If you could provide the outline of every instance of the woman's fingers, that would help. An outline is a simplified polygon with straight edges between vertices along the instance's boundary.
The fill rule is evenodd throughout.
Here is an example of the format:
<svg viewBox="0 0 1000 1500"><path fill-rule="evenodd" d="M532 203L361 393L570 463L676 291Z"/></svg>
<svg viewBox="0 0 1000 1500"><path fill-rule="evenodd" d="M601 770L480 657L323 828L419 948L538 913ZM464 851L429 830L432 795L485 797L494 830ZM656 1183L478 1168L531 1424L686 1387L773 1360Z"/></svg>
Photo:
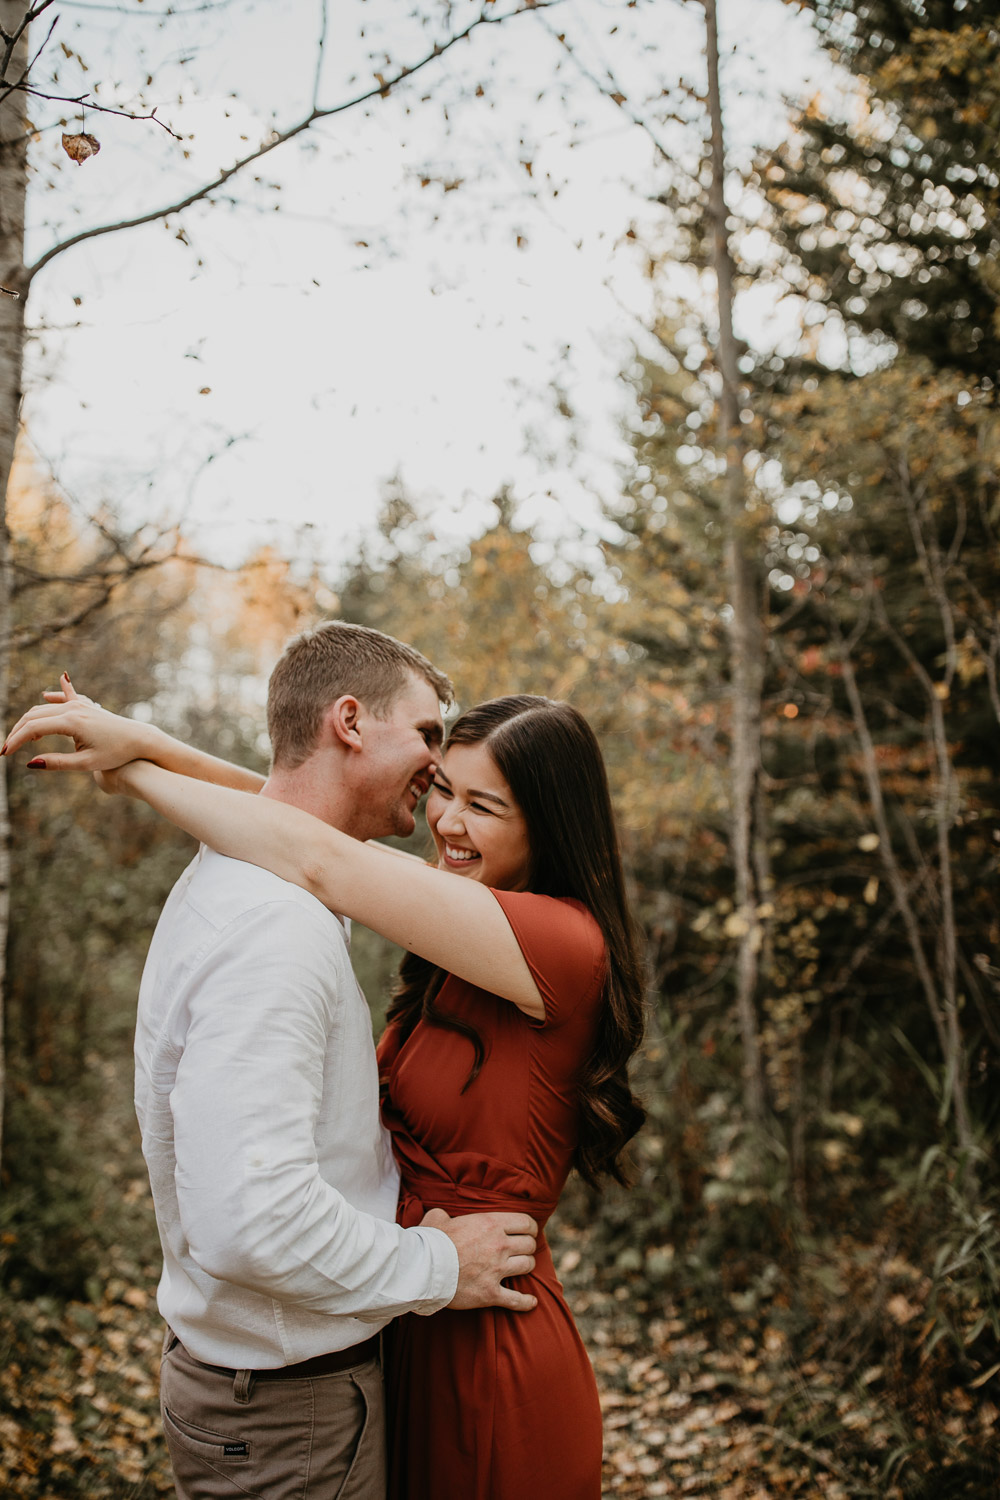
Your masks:
<svg viewBox="0 0 1000 1500"><path fill-rule="evenodd" d="M27 762L27 768L31 769L66 770L85 771L92 770L91 759L88 752L50 752L46 751Z"/></svg>
<svg viewBox="0 0 1000 1500"><path fill-rule="evenodd" d="M24 745L47 736L61 734L77 739L80 726L75 716L80 711L67 709L65 705L38 705L21 717L8 736L2 751L6 756L14 753Z"/></svg>

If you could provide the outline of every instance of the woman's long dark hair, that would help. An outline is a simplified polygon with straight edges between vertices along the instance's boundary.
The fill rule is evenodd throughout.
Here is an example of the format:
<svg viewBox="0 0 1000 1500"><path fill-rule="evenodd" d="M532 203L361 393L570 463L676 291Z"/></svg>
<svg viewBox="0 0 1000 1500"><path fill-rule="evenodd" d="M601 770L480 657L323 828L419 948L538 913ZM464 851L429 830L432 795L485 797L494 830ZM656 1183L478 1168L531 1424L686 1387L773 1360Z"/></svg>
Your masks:
<svg viewBox="0 0 1000 1500"><path fill-rule="evenodd" d="M643 985L636 937L626 898L618 840L603 760L596 737L584 718L567 703L529 695L514 695L488 701L463 713L449 732L447 745L484 744L511 790L526 820L530 853L529 889L537 894L577 899L589 910L600 927L607 949L608 967L594 1048L579 1074L580 1132L573 1165L592 1186L604 1173L626 1182L625 1146L642 1124L646 1114L630 1089L627 1066L643 1037ZM469 1036L476 1054L466 1088L474 1081L485 1057L482 1041L473 1027L436 1009L436 999L446 976L427 961L409 953L401 964L399 980L387 1016L409 1034L421 1018Z"/></svg>

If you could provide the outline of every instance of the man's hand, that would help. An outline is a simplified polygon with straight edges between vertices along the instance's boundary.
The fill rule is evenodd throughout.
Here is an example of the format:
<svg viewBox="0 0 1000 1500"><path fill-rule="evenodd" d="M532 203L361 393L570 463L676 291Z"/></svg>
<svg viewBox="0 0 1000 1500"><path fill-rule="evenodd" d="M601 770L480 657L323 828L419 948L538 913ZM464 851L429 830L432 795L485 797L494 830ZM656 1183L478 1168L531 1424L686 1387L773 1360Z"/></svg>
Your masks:
<svg viewBox="0 0 1000 1500"><path fill-rule="evenodd" d="M451 1218L442 1209L431 1209L423 1218L421 1225L441 1229L454 1243L459 1255L459 1278L456 1293L448 1307L458 1310L496 1306L512 1311L531 1311L537 1304L536 1298L502 1285L504 1279L530 1273L534 1268L538 1224L529 1215L521 1213L495 1212Z"/></svg>

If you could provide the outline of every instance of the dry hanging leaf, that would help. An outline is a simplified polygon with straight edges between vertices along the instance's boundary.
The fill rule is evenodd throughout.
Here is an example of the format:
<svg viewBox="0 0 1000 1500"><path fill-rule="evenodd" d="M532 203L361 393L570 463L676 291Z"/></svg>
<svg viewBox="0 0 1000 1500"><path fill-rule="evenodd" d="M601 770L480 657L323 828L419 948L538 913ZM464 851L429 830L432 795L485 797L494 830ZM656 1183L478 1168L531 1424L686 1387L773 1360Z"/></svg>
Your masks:
<svg viewBox="0 0 1000 1500"><path fill-rule="evenodd" d="M92 156L96 155L101 149L99 141L92 134L70 134L62 133L62 145L68 156L79 165Z"/></svg>

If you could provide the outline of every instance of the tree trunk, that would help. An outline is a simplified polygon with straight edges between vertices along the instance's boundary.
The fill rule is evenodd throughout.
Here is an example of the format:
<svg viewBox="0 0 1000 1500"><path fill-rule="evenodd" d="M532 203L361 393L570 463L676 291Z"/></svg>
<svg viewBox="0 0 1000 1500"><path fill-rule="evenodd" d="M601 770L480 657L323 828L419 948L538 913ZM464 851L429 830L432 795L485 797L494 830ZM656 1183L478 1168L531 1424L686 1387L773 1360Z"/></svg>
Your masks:
<svg viewBox="0 0 1000 1500"><path fill-rule="evenodd" d="M0 285L6 290L0 293L0 504L3 508L0 517L0 726L9 727L9 656L12 633L10 547L6 500L20 416L24 330L24 297L27 287L24 271L24 233L27 151L26 94L15 88L0 103ZM0 758L0 1151L5 1098L4 1004L10 885L10 830L7 796L7 762ZM2 85L21 78L29 59L27 27L14 47ZM8 35L12 35L25 18L25 8L21 0L0 0L0 22ZM6 294L7 290L19 292L17 298Z"/></svg>
<svg viewBox="0 0 1000 1500"><path fill-rule="evenodd" d="M718 450L725 455L725 561L730 607L731 749L731 833L739 939L737 970L737 1007L742 1040L744 1101L749 1119L760 1122L765 1114L765 1097L756 997L759 957L763 934L758 907L765 893L757 890L754 865L766 867L766 857L762 862L764 832L755 816L761 767L761 701L764 672L764 635L761 617L759 570L752 526L746 510L744 476L745 441L740 420L739 368L733 325L734 277L728 237L723 128L719 76L718 30L715 0L703 0L706 17L709 110L711 129L711 179L709 209L713 227L712 258L717 280L719 327L716 359L721 380L718 427Z"/></svg>

